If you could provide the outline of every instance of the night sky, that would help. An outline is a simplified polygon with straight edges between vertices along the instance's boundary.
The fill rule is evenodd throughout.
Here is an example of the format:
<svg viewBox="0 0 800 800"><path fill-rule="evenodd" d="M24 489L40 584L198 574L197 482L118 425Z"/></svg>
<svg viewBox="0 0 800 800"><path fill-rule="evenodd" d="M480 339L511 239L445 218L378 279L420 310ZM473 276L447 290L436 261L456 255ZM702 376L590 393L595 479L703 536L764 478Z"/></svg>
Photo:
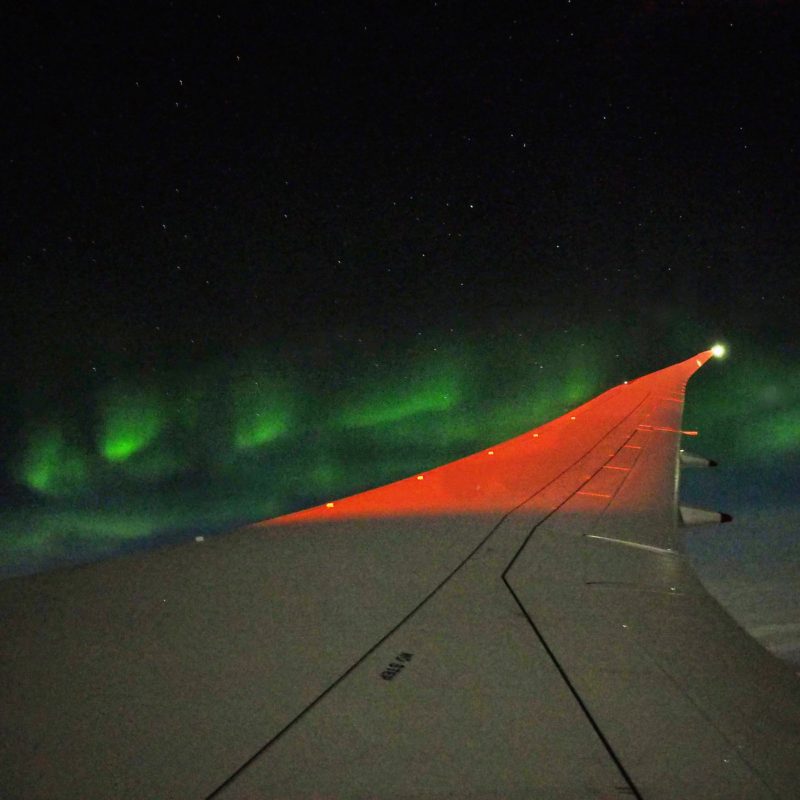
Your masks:
<svg viewBox="0 0 800 800"><path fill-rule="evenodd" d="M792 2L639 2L604 4L564 1L548 3L263 4L246 12L230 4L185 12L169 2L41 12L28 8L5 20L1 239L4 330L0 563L2 574L24 573L213 533L409 475L524 431L625 380L688 357L720 340L731 349L726 359L710 363L689 385L685 422L702 433L690 446L722 463L715 474L686 475L684 499L733 513L736 524L692 535L691 551L708 586L772 649L800 660L800 356L799 331L800 8Z"/></svg>

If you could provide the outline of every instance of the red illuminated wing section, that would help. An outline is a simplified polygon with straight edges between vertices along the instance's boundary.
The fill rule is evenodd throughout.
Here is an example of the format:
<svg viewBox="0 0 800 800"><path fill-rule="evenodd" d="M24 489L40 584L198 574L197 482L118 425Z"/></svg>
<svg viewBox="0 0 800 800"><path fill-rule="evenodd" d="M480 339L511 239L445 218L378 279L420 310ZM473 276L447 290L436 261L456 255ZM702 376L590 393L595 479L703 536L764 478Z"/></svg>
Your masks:
<svg viewBox="0 0 800 800"><path fill-rule="evenodd" d="M611 431L623 423L629 431L640 430L659 435L680 433L695 435L696 431L680 431L684 386L694 371L712 355L709 351L675 366L618 386L555 420L501 444L489 447L471 456L378 488L269 521L265 525L302 524L321 521L330 522L358 518L378 518L410 515L435 516L445 514L504 514L534 495L583 455L591 450Z"/></svg>
<svg viewBox="0 0 800 800"><path fill-rule="evenodd" d="M12 797L328 798L473 797L665 798L794 797L798 772L800 693L795 676L737 628L702 589L681 552L676 499L684 388L691 374L712 355L708 352L615 388L547 425L458 461L380 488L259 524L210 541L0 585L3 622L0 644L0 795Z"/></svg>

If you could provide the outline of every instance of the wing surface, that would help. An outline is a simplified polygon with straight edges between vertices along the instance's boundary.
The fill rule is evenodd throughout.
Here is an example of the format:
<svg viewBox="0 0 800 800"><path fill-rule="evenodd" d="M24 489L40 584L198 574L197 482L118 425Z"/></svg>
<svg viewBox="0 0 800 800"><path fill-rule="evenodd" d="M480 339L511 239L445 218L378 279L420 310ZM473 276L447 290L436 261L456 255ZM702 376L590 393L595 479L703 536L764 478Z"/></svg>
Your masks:
<svg viewBox="0 0 800 800"><path fill-rule="evenodd" d="M745 635L704 591L681 553L677 511L678 451L685 382L712 354L707 352L609 391L545 426L456 462L387 486L263 523L208 541L0 584L0 796L23 798L267 798L420 797L667 798L793 797L800 780L800 687L794 673Z"/></svg>

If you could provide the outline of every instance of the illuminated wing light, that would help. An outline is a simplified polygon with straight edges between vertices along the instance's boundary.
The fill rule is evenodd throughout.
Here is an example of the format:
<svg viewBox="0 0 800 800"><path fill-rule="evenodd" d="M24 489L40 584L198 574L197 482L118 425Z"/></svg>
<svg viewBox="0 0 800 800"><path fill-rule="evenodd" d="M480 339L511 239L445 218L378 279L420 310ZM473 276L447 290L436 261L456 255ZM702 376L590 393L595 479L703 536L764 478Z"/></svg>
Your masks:
<svg viewBox="0 0 800 800"><path fill-rule="evenodd" d="M714 357L720 358L726 355L726 347L719 343L712 346L711 351Z"/></svg>

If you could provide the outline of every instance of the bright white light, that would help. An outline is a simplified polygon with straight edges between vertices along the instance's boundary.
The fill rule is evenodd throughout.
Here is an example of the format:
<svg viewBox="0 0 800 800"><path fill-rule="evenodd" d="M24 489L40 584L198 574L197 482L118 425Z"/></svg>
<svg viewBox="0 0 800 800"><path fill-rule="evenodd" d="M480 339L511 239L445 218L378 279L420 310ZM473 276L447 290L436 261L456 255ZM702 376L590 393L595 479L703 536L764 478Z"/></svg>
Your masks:
<svg viewBox="0 0 800 800"><path fill-rule="evenodd" d="M716 357L719 358L723 357L726 353L726 349L724 345L720 344L715 344L711 349L712 354Z"/></svg>

